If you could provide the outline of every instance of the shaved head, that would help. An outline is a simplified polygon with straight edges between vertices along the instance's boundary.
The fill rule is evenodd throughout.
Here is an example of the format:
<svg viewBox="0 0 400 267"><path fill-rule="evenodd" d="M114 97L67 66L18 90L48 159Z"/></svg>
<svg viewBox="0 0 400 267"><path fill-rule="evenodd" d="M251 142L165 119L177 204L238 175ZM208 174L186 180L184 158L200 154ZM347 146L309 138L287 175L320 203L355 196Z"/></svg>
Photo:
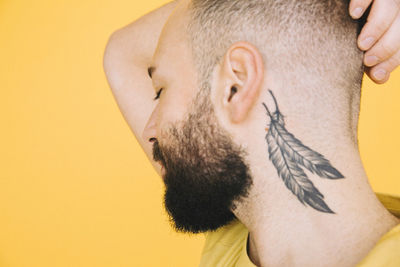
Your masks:
<svg viewBox="0 0 400 267"><path fill-rule="evenodd" d="M362 61L363 53L356 45L357 36L365 22L368 11L360 20L353 20L348 13L348 0L243 0L190 0L188 5L189 17L187 32L193 56L194 65L198 73L199 79L203 83L208 83L213 69L218 63L232 44L239 41L247 41L255 45L262 55L266 71L278 83L287 90L287 95L300 94L304 96L313 96L328 99L336 102L337 109L345 113L349 120L347 128L349 134L353 135L357 127L359 111L360 92L364 69ZM210 88L203 84L202 88Z"/></svg>
<svg viewBox="0 0 400 267"><path fill-rule="evenodd" d="M188 29L194 57L200 71L204 76L219 61L231 44L238 41L246 40L257 46L262 54L267 68L272 68L280 70L312 73L316 75L327 76L329 69L333 70L338 68L329 68L329 66L337 67L339 65L344 66L338 70L348 82L360 83L363 71L362 59L362 51L356 46L356 39L364 20L353 20L348 13L348 0L304 0L300 1L292 0L191 0L189 7L191 20Z"/></svg>

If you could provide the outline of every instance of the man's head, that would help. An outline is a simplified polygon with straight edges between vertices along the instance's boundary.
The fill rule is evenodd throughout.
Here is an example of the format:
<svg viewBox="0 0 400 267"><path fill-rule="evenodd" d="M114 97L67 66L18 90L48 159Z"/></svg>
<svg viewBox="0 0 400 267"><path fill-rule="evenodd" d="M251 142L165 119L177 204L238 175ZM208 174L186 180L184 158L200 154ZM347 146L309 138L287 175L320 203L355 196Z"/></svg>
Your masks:
<svg viewBox="0 0 400 267"><path fill-rule="evenodd" d="M233 211L237 203L245 199L253 183L249 158L253 157L252 163L266 159L266 155L260 155L260 147L265 150L264 141L265 113L261 105L269 88L276 90L286 102L287 112L306 125L310 117L303 120L305 112L316 111L311 115L324 121L324 128L339 128L354 141L358 116L360 88L363 71L362 66L362 52L357 48L356 37L360 26L348 16L346 0L321 1L317 0L298 1L292 0L182 0L178 5L168 20L161 34L153 60L154 68L150 72L156 92L162 89L158 103L145 129L144 138L153 142L153 157L165 167L163 175L166 187L164 203L177 231L200 232L217 229L234 219ZM328 113L336 109L336 114L330 114L328 122L332 122L328 127L323 110L316 107L323 107Z"/></svg>

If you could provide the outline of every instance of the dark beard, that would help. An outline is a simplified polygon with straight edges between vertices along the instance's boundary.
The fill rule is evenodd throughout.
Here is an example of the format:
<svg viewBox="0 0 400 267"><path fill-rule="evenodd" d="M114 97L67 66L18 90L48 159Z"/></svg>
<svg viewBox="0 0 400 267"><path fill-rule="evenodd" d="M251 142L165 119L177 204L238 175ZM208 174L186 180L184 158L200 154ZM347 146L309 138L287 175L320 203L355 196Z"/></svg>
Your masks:
<svg viewBox="0 0 400 267"><path fill-rule="evenodd" d="M207 96L202 96L200 92L193 102L192 110L184 121L180 122L179 126L173 125L167 130L165 146L156 140L153 145L153 159L161 163L165 169L164 180L165 184L164 205L174 229L179 232L198 233L216 229L231 222L235 217L232 211L236 208L233 202L247 196L252 182L249 169L244 160L245 151L235 144L224 129L219 125L213 110L212 104Z"/></svg>

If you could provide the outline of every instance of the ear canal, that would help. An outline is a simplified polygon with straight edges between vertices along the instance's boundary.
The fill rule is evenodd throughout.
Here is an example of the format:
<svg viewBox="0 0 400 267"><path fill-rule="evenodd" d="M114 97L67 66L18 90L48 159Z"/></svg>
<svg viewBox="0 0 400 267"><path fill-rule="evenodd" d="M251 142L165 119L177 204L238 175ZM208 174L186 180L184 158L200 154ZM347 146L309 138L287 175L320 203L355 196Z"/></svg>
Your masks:
<svg viewBox="0 0 400 267"><path fill-rule="evenodd" d="M230 95L228 99L228 102L231 101L232 98L235 93L237 93L237 89L234 85L233 87L232 85Z"/></svg>

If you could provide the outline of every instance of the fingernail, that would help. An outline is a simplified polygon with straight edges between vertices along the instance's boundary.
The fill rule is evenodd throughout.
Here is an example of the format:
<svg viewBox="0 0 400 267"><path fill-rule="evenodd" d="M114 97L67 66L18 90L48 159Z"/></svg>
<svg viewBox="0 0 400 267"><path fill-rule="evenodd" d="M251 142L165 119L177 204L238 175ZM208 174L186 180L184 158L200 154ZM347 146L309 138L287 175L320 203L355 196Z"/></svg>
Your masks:
<svg viewBox="0 0 400 267"><path fill-rule="evenodd" d="M359 7L358 7L354 9L353 10L351 13L351 14L353 18L357 18L361 17L363 10L363 8Z"/></svg>
<svg viewBox="0 0 400 267"><path fill-rule="evenodd" d="M369 49L372 45L374 41L374 38L372 37L368 37L366 38L360 42L360 45L362 49Z"/></svg>
<svg viewBox="0 0 400 267"><path fill-rule="evenodd" d="M378 69L378 70L374 72L374 77L378 80L383 80L386 76L387 72L383 69Z"/></svg>
<svg viewBox="0 0 400 267"><path fill-rule="evenodd" d="M367 56L365 60L365 65L370 66L376 65L378 62L378 58L376 56L372 55L373 56Z"/></svg>

